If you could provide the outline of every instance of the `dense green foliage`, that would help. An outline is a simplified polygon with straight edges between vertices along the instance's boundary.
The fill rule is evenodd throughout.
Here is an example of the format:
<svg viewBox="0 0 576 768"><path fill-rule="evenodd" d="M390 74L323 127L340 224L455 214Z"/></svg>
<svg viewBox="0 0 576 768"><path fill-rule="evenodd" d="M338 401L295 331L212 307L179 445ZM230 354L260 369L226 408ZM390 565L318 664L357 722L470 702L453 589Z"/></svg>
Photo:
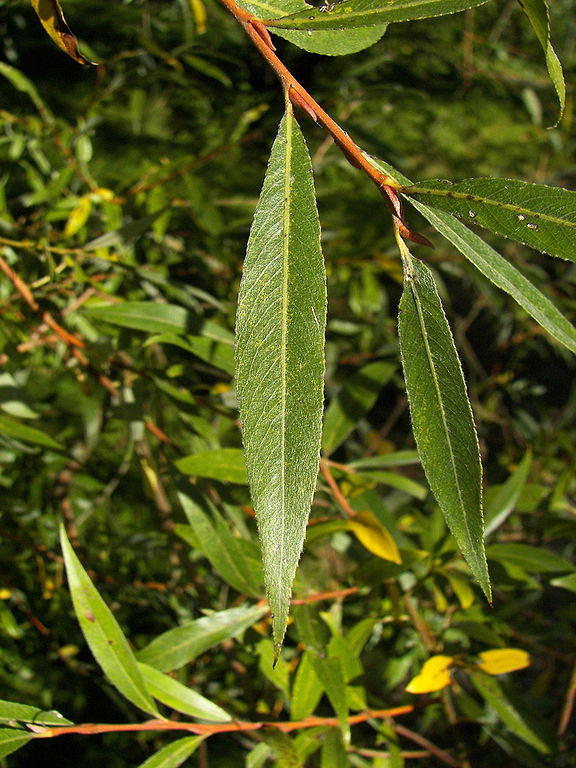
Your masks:
<svg viewBox="0 0 576 768"><path fill-rule="evenodd" d="M314 169L328 287L324 453L334 461L321 473L293 592L295 601L282 655L276 666L258 542L242 454L234 376L234 325L243 258L271 147L286 106L276 80L230 15L215 2L66 0L66 17L95 68L83 68L54 48L27 2L0 1L0 256L19 278L0 276L0 574L0 697L33 709L0 709L3 724L66 725L50 709L77 723L138 723L154 713L153 695L167 718L261 722L335 717L289 733L264 729L174 741L168 749L205 767L265 765L347 766L456 765L571 766L576 750L567 720L574 681L576 474L574 359L569 350L576 307L574 232L547 220L543 250L571 260L558 260L495 234L465 227L451 215L462 204L504 237L531 219L505 220L484 202L488 175L572 189L576 175L572 86L562 122L554 128L559 106L541 44L517 3L491 3L445 18L390 25L380 42L352 56L322 57L274 37L281 59L366 151L390 163L413 180L459 179L472 200L415 192L406 221L434 242L434 251L410 245L432 272L461 356L484 467L486 546L493 598L489 605L457 550L418 460L399 354L397 308L419 312L402 287L402 262L383 200L365 177L349 164L321 128L296 109ZM35 739L6 759L9 765L137 766L176 738L166 732ZM436 653L456 657L452 686L428 696L406 693L405 686ZM552 10L553 44L568 73L576 66L576 23L571 0L556 0ZM531 666L504 677L485 676L474 663L483 650L517 647L531 654ZM523 309L485 276L506 275L499 253L551 302L519 286ZM394 718L367 718L350 729L349 715L405 705L414 709ZM0 729L0 739L26 740L30 729ZM421 339L404 336L404 365ZM459 243L477 255L478 269L458 252ZM80 624L65 586L63 552ZM418 265L420 288L431 279ZM69 539L58 537L62 519Z"/></svg>

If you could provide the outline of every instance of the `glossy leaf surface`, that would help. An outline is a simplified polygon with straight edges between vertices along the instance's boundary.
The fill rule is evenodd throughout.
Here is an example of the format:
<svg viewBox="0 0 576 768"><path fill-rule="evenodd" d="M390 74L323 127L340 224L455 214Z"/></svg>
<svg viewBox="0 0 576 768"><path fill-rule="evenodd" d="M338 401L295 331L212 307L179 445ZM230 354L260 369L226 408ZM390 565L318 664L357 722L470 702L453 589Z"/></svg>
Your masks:
<svg viewBox="0 0 576 768"><path fill-rule="evenodd" d="M131 702L146 712L159 716L155 705L146 688L133 653L124 635L112 613L99 594L77 557L62 526L60 536L70 591L76 615L85 638L95 658L111 683Z"/></svg>
<svg viewBox="0 0 576 768"><path fill-rule="evenodd" d="M448 525L471 569L486 595L491 596L486 561L484 553L480 457L475 427L460 364L449 327L430 270L412 257L405 259L405 285L400 304L398 331L413 428L423 466L431 488L441 508Z"/></svg>
<svg viewBox="0 0 576 768"><path fill-rule="evenodd" d="M576 192L556 187L550 187L514 180L490 178L475 178L462 181L455 184L438 179L422 182L408 187L402 191L409 196L504 236L548 254L576 262Z"/></svg>
<svg viewBox="0 0 576 768"><path fill-rule="evenodd" d="M262 618L267 611L266 606L257 605L253 606L241 606L214 613L170 630L157 637L148 645L136 654L138 660L165 672L180 668L208 649L227 639L234 637Z"/></svg>
<svg viewBox="0 0 576 768"><path fill-rule="evenodd" d="M304 50L314 53L326 55L344 55L354 53L372 45L380 39L386 30L388 24L373 24L366 26L361 26L343 31L339 29L317 30L282 29L278 27L271 28L272 32L286 39ZM260 19L272 19L300 12L310 13L310 6L301 0L251 0L239 4Z"/></svg>
<svg viewBox="0 0 576 768"><path fill-rule="evenodd" d="M398 22L439 16L453 13L484 4L488 0L388 0L384 3L380 0L343 0L343 2L328 3L324 8L304 10L290 16L266 22L268 26L289 29L320 30L348 29L392 22Z"/></svg>
<svg viewBox="0 0 576 768"><path fill-rule="evenodd" d="M529 314L553 337L576 354L576 329L548 298L512 264L503 257L475 233L448 213L414 199L409 200L434 227L456 247L478 270L494 284L512 296L525 311Z"/></svg>
<svg viewBox="0 0 576 768"><path fill-rule="evenodd" d="M301 552L318 470L323 402L324 338L326 307L325 273L320 245L320 231L309 155L301 133L292 113L288 109L275 140L250 235L238 303L236 360L238 389L247 471L260 535L266 588L273 616L274 640L279 651L285 631L292 583Z"/></svg>

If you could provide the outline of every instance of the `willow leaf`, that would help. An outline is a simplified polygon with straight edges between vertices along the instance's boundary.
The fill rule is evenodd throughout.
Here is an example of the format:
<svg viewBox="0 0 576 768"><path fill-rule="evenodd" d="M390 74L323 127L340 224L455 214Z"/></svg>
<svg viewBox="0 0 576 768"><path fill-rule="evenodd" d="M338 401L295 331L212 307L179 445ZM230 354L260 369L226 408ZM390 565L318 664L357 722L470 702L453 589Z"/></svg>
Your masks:
<svg viewBox="0 0 576 768"><path fill-rule="evenodd" d="M448 525L471 569L486 595L491 596L483 539L481 468L477 436L460 364L451 334L434 281L429 269L406 252L404 256L405 286L401 299L398 332L412 422L420 457L431 488L441 508Z"/></svg>
<svg viewBox="0 0 576 768"><path fill-rule="evenodd" d="M372 24L368 26L359 26L345 31L338 29L321 30L293 29L282 29L275 26L271 31L307 51L324 55L344 55L354 53L364 49L372 45L380 39L387 29L387 24ZM262 20L275 19L300 12L310 13L311 7L303 0L242 0L239 5Z"/></svg>
<svg viewBox="0 0 576 768"><path fill-rule="evenodd" d="M237 380L247 471L261 542L265 584L272 615L275 647L278 654L286 628L291 588L302 547L318 470L323 402L324 340L326 309L325 273L320 245L320 229L308 150L291 110L288 106L274 144L251 230L238 303L236 356Z"/></svg>
<svg viewBox="0 0 576 768"><path fill-rule="evenodd" d="M475 233L448 213L426 205L412 198L410 201L430 223L433 227L451 242L478 270L494 284L506 292L554 338L576 354L576 329L550 300L512 264L503 257Z"/></svg>
<svg viewBox="0 0 576 768"><path fill-rule="evenodd" d="M80 64L92 64L79 51L77 41L67 24L58 0L31 0L31 4L37 14L44 29L59 48Z"/></svg>
<svg viewBox="0 0 576 768"><path fill-rule="evenodd" d="M426 203L504 236L544 252L567 260L576 261L576 191L506 179L477 178L464 180L455 184L437 179L405 187L402 191L411 198Z"/></svg>
<svg viewBox="0 0 576 768"><path fill-rule="evenodd" d="M96 660L112 684L130 701L144 711L160 717L156 707L146 688L133 653L119 625L82 566L67 537L63 526L61 526L60 540L72 599L76 615L85 638Z"/></svg>
<svg viewBox="0 0 576 768"><path fill-rule="evenodd" d="M550 15L547 0L517 0L526 14L544 51L547 68L558 97L560 108L557 124L562 117L565 108L566 88L562 66L550 40Z"/></svg>
<svg viewBox="0 0 576 768"><path fill-rule="evenodd" d="M380 0L342 0L344 2L328 3L318 8L303 10L285 17L266 21L267 26L277 28L301 30L325 30L350 29L394 22L399 22L447 15L484 4L489 0L388 0L384 3Z"/></svg>

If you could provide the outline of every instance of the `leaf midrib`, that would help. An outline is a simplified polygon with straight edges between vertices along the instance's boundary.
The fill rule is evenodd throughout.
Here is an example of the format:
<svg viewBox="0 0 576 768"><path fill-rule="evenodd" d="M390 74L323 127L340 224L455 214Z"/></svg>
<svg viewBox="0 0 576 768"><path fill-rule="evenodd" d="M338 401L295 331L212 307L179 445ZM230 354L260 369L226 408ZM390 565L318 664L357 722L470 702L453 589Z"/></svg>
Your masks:
<svg viewBox="0 0 576 768"><path fill-rule="evenodd" d="M446 418L441 394L441 390L433 362L433 358L428 339L428 335L424 319L421 302L416 289L414 278L410 274L410 287L414 298L427 357L440 409L441 416L450 454L450 462L451 470L453 474L460 504L461 511L465 513L465 508L458 476L456 472L456 462ZM462 514L469 544L473 542L466 514Z"/></svg>
<svg viewBox="0 0 576 768"><path fill-rule="evenodd" d="M498 200L471 193L454 191L450 189L439 189L415 186L410 186L402 188L402 193L409 196L414 195L423 195L444 197L453 199L462 200L472 204L477 203L514 212L514 213L529 216L536 219L546 221L550 223L571 228L576 229L576 223L567 219L562 218L511 203L502 202Z"/></svg>

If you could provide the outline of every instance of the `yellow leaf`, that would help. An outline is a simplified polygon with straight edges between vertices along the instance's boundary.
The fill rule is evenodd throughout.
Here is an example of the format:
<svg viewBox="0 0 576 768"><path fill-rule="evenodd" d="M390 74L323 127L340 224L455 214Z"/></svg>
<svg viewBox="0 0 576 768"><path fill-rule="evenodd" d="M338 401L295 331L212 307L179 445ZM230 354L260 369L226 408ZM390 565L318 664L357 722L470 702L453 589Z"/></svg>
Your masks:
<svg viewBox="0 0 576 768"><path fill-rule="evenodd" d="M474 602L475 598L475 594L468 580L449 572L445 572L444 575L450 584L463 609L469 608Z"/></svg>
<svg viewBox="0 0 576 768"><path fill-rule="evenodd" d="M402 562L400 554L394 541L387 529L383 527L377 519L369 511L361 511L347 522L347 528L352 531L364 547L377 556L383 559L399 564Z"/></svg>
<svg viewBox="0 0 576 768"><path fill-rule="evenodd" d="M76 37L72 33L67 24L58 0L31 0L31 3L39 18L42 25L50 37L56 44L63 51L80 64L92 64L79 51Z"/></svg>
<svg viewBox="0 0 576 768"><path fill-rule="evenodd" d="M74 235L84 226L90 214L92 206L90 196L84 195L79 200L77 204L70 214L66 223L64 231L64 236L67 237Z"/></svg>
<svg viewBox="0 0 576 768"><path fill-rule="evenodd" d="M450 656L440 655L435 655L426 661L420 673L410 681L405 690L410 693L417 694L421 694L428 693L440 690L450 684L450 670L454 662L454 658Z"/></svg>
<svg viewBox="0 0 576 768"><path fill-rule="evenodd" d="M190 0L191 8L196 28L197 35L204 34L206 31L206 24L207 16L204 4L202 0Z"/></svg>
<svg viewBox="0 0 576 768"><path fill-rule="evenodd" d="M479 654L480 660L477 665L480 669L489 674L494 675L502 674L514 671L528 667L531 663L530 656L527 652L520 649L512 648L503 648L485 651Z"/></svg>

